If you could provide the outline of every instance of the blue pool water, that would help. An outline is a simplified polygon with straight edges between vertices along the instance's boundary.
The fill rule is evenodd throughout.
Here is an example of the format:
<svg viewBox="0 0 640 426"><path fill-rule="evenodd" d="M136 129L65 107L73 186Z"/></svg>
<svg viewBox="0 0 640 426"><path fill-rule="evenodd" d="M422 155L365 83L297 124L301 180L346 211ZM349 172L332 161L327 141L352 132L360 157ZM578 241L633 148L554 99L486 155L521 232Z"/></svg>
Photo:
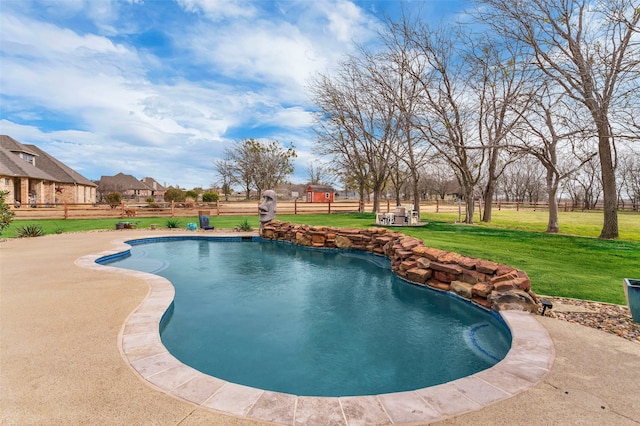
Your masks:
<svg viewBox="0 0 640 426"><path fill-rule="evenodd" d="M109 265L162 275L172 282L176 290L174 304L163 320L161 338L168 350L182 362L210 375L232 382L263 389L306 396L339 396L377 394L411 390L451 381L490 367L505 356L510 346L510 335L505 325L494 315L449 295L407 283L391 273L388 259L364 253L309 249L275 241L217 241L213 239L153 242L133 245L129 256L109 259Z"/></svg>

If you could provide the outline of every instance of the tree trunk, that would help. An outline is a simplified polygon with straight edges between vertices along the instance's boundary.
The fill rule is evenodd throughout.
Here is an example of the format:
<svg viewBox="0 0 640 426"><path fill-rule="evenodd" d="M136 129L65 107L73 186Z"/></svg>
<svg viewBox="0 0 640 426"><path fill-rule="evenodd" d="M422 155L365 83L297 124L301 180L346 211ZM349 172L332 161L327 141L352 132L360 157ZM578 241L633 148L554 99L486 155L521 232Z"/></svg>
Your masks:
<svg viewBox="0 0 640 426"><path fill-rule="evenodd" d="M373 209L372 211L373 213L381 211L379 209L379 205L380 195L379 191L374 189L373 194Z"/></svg>
<svg viewBox="0 0 640 426"><path fill-rule="evenodd" d="M599 152L599 159L600 159L603 190L604 212L604 218L603 227L599 238L606 239L613 239L618 238L617 195L615 173L611 150L609 134L609 123L605 116L604 120L596 120L598 128Z"/></svg>
<svg viewBox="0 0 640 426"><path fill-rule="evenodd" d="M363 180L360 180L359 183L359 193L360 203L363 207L363 213L364 211L364 207L366 203L365 193L365 189L366 187Z"/></svg>
<svg viewBox="0 0 640 426"><path fill-rule="evenodd" d="M419 183L419 176L415 173L413 173L413 191L414 209L417 213L419 217L420 211L420 192L418 187Z"/></svg>
<svg viewBox="0 0 640 426"><path fill-rule="evenodd" d="M492 203L495 190L494 181L493 179L489 179L489 182L488 182L484 192L484 213L482 217L481 221L486 223L490 223L492 219Z"/></svg>
<svg viewBox="0 0 640 426"><path fill-rule="evenodd" d="M546 180L547 186L547 190L549 198L549 209L548 224L546 232L549 233L559 233L558 205L557 196L558 180L554 178L553 171L547 168L547 176Z"/></svg>
<svg viewBox="0 0 640 426"><path fill-rule="evenodd" d="M474 216L474 204L475 204L473 187L469 188L465 188L465 204L466 208L465 217L465 224L473 224Z"/></svg>

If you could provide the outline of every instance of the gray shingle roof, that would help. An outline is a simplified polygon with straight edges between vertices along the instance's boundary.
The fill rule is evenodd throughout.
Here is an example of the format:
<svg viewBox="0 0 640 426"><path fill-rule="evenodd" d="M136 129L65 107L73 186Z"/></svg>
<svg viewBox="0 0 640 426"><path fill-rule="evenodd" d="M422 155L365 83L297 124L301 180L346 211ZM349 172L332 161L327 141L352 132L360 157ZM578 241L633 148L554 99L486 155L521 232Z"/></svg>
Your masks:
<svg viewBox="0 0 640 426"><path fill-rule="evenodd" d="M6 135L0 135L0 174L6 176L27 177L63 183L74 183L89 186L96 186L95 184L44 151L34 145L23 144ZM35 156L35 164L30 164L18 156L19 153L26 153Z"/></svg>
<svg viewBox="0 0 640 426"><path fill-rule="evenodd" d="M107 190L152 190L152 188L147 185L143 182L131 175L126 175L122 173L118 173L117 175L113 176L102 176L99 182L98 186Z"/></svg>
<svg viewBox="0 0 640 426"><path fill-rule="evenodd" d="M19 152L25 152L13 148L11 149L5 148L4 141L0 140L0 175L16 177L29 177L37 179L41 179L51 181L57 181L57 179L44 171L25 161L16 154ZM33 153L29 152L31 155L35 155Z"/></svg>
<svg viewBox="0 0 640 426"><path fill-rule="evenodd" d="M19 152L25 152L32 155L39 155L32 151L26 146L7 135L0 135L0 146L12 152L18 153Z"/></svg>
<svg viewBox="0 0 640 426"><path fill-rule="evenodd" d="M29 148L38 153L38 157L36 160L36 165L38 168L55 177L57 181L64 183L75 183L87 186L96 186L96 184L81 175L44 151L33 145L25 145Z"/></svg>
<svg viewBox="0 0 640 426"><path fill-rule="evenodd" d="M156 191L164 191L167 189L166 188L157 182L154 178L150 177L143 177L145 178L141 179L144 183L152 189Z"/></svg>

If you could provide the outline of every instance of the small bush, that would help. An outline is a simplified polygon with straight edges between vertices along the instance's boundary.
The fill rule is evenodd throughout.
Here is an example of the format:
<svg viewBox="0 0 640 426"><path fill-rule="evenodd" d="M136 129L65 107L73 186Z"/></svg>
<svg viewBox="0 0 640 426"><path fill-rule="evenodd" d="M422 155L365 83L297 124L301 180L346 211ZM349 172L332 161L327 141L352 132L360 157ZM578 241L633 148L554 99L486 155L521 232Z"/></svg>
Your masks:
<svg viewBox="0 0 640 426"><path fill-rule="evenodd" d="M169 187L165 192L164 196L164 200L168 202L174 201L175 202L184 202L186 197L185 192L177 188Z"/></svg>
<svg viewBox="0 0 640 426"><path fill-rule="evenodd" d="M16 230L16 235L18 238L33 237L43 236L43 228L39 225L34 224L30 224L22 227Z"/></svg>
<svg viewBox="0 0 640 426"><path fill-rule="evenodd" d="M155 202L155 198L150 196L151 197L148 197L144 200L148 203L153 203Z"/></svg>
<svg viewBox="0 0 640 426"><path fill-rule="evenodd" d="M9 193L6 191L0 191L0 235L2 234L3 230L9 226L13 219L15 213L11 211L9 205L5 203L6 197Z"/></svg>
<svg viewBox="0 0 640 426"><path fill-rule="evenodd" d="M180 227L180 221L177 219L175 219L171 218L173 219L168 219L166 223L166 227L170 229L175 229Z"/></svg>
<svg viewBox="0 0 640 426"><path fill-rule="evenodd" d="M202 201L205 202L216 202L219 200L219 196L217 192L209 191L202 193Z"/></svg>
<svg viewBox="0 0 640 426"><path fill-rule="evenodd" d="M104 201L108 204L109 204L112 209L115 208L120 205L122 201L122 197L120 193L116 192L110 192L110 193L104 196Z"/></svg>
<svg viewBox="0 0 640 426"><path fill-rule="evenodd" d="M247 219L244 219L240 224L235 227L236 230L241 231L251 231L252 229L252 228Z"/></svg>

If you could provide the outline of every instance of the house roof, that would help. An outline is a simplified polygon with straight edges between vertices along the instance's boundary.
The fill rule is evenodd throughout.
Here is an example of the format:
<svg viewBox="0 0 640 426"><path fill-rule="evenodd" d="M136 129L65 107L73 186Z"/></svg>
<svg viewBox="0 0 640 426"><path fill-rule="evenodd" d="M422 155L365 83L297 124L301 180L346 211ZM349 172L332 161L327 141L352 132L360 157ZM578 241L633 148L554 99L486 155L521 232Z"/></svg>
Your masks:
<svg viewBox="0 0 640 426"><path fill-rule="evenodd" d="M52 176L58 181L64 183L73 183L88 186L97 186L95 183L84 177L52 156L34 145L25 145L37 153L38 157L36 161L36 166Z"/></svg>
<svg viewBox="0 0 640 426"><path fill-rule="evenodd" d="M15 177L29 177L46 180L55 181L56 179L29 163L25 161L12 152L0 146L0 175Z"/></svg>
<svg viewBox="0 0 640 426"><path fill-rule="evenodd" d="M0 175L40 179L54 182L79 184L87 186L96 186L95 184L44 151L34 145L23 144L6 135L0 135ZM35 157L35 164L31 164L18 156L19 153L26 153Z"/></svg>
<svg viewBox="0 0 640 426"><path fill-rule="evenodd" d="M154 178L150 177L144 177L144 178L140 180L145 183L148 186L155 191L166 191L166 188L158 183Z"/></svg>
<svg viewBox="0 0 640 426"><path fill-rule="evenodd" d="M25 145L19 142L7 135L0 135L0 146L10 151L16 153L25 152L25 153L37 156L37 153L32 151Z"/></svg>
<svg viewBox="0 0 640 426"><path fill-rule="evenodd" d="M143 182L131 175L127 175L119 172L116 176L102 176L99 182L98 187L108 190L152 190L152 188Z"/></svg>
<svg viewBox="0 0 640 426"><path fill-rule="evenodd" d="M307 190L311 189L312 192L334 192L334 188L328 185L307 185Z"/></svg>

